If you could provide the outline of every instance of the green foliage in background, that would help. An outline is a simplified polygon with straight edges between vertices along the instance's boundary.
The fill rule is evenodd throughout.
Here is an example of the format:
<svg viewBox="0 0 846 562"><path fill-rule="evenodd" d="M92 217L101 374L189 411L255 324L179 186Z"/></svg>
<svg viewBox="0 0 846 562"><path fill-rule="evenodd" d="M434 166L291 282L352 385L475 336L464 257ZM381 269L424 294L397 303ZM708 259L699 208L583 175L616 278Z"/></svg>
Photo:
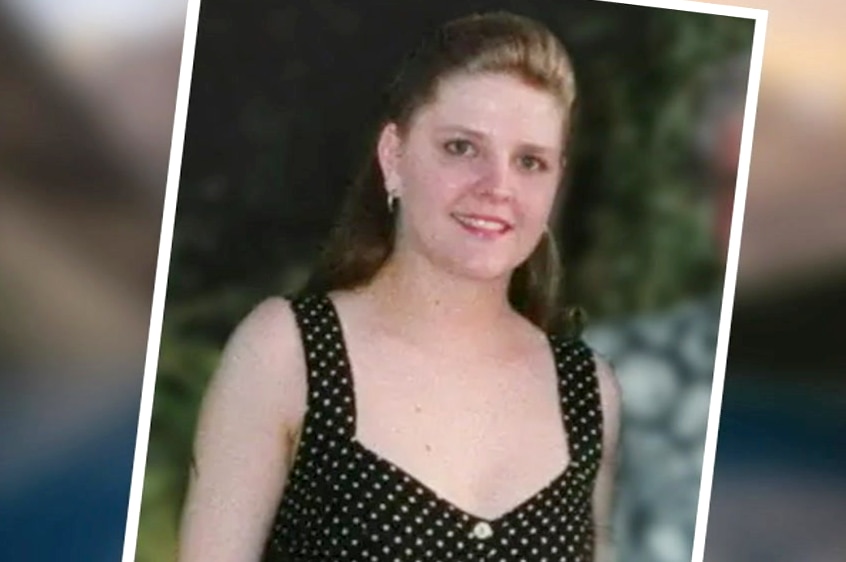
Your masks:
<svg viewBox="0 0 846 562"><path fill-rule="evenodd" d="M599 45L576 58L582 108L572 162L572 197L558 234L575 241L567 250L568 297L598 319L657 309L693 295L717 289L721 283L719 262L710 236L708 199L693 170L689 148L697 121L697 79L704 67L730 54L750 50L753 22L665 10L644 9L637 25L606 10L584 17L566 40L578 54L578 44ZM307 274L308 251L283 252L284 234L269 237L276 215L296 222L296 208L277 201L260 170L282 168L276 149L293 141L287 137L274 143L271 132L262 136L246 169L235 174L237 190L227 194L217 182L225 174L210 160L204 164L213 169L203 181L192 181L188 173L181 189L168 300L159 362L136 560L147 562L173 559L177 525L189 469L197 409L224 342L236 323L268 293L283 293L298 285ZM272 122L256 114L256 104L249 105L250 118L244 122L251 128ZM570 15L562 10L562 24ZM321 131L318 117L314 130Z"/></svg>
<svg viewBox="0 0 846 562"><path fill-rule="evenodd" d="M659 309L689 297L718 289L722 283L720 258L712 234L709 189L693 153L695 132L700 125L704 70L727 57L750 52L754 22L665 10L655 12L640 31L639 49L618 52L585 68L583 97L587 97L584 126L576 139L575 164L591 171L573 176L573 190L597 190L588 214L577 206L568 218L584 222L589 247L569 263L568 296L595 318L608 318ZM597 22L603 34L625 33L625 21Z"/></svg>

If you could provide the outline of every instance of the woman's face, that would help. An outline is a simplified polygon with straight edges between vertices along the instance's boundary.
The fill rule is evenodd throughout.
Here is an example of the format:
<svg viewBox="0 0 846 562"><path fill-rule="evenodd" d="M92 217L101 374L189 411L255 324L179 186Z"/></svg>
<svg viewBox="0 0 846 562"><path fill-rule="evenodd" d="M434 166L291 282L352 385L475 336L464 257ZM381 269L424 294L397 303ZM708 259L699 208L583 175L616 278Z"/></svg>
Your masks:
<svg viewBox="0 0 846 562"><path fill-rule="evenodd" d="M391 124L380 137L379 154L388 189L395 189L401 203L396 250L417 252L436 266L465 277L486 280L506 277L531 254L545 230L561 176L564 110L553 96L507 74L461 75L441 80L434 100L417 111L401 138Z"/></svg>

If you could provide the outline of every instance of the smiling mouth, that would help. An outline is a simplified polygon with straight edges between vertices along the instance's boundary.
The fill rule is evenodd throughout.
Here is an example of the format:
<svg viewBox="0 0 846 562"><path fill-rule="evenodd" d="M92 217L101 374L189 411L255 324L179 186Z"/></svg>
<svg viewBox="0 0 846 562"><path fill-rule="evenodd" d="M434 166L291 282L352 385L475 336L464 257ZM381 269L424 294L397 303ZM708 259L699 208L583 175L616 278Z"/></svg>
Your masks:
<svg viewBox="0 0 846 562"><path fill-rule="evenodd" d="M502 235L513 229L512 225L504 220L494 217L464 214L452 214L452 217L463 227L467 230L476 235L488 238Z"/></svg>

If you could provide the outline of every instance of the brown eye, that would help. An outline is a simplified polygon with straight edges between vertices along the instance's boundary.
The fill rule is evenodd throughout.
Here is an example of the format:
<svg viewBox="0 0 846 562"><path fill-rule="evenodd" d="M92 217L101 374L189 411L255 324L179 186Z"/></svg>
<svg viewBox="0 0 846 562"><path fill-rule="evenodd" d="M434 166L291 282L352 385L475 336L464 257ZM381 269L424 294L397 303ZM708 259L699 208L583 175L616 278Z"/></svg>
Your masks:
<svg viewBox="0 0 846 562"><path fill-rule="evenodd" d="M448 153L458 156L464 156L472 154L474 147L469 141L462 139L456 139L447 142L444 146Z"/></svg>
<svg viewBox="0 0 846 562"><path fill-rule="evenodd" d="M524 155L519 158L519 164L522 169L529 171L545 171L548 167L544 161L534 156Z"/></svg>

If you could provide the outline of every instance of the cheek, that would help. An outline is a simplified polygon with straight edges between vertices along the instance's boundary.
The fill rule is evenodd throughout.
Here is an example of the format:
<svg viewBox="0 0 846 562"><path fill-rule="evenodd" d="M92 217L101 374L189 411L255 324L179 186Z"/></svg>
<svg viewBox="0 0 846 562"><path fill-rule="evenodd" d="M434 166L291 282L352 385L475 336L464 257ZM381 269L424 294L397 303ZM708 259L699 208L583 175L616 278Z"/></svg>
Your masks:
<svg viewBox="0 0 846 562"><path fill-rule="evenodd" d="M521 202L521 207L525 219L527 223L536 228L544 229L550 217L554 203L556 194L556 185L550 185L546 182L540 182L534 185L527 186Z"/></svg>
<svg viewBox="0 0 846 562"><path fill-rule="evenodd" d="M468 186L473 185L479 175L480 171L465 163L461 165L443 163L434 158L427 161L419 161L409 162L404 171L404 183L407 193L408 200L416 207L425 207L430 210L434 207L449 203L466 191Z"/></svg>

